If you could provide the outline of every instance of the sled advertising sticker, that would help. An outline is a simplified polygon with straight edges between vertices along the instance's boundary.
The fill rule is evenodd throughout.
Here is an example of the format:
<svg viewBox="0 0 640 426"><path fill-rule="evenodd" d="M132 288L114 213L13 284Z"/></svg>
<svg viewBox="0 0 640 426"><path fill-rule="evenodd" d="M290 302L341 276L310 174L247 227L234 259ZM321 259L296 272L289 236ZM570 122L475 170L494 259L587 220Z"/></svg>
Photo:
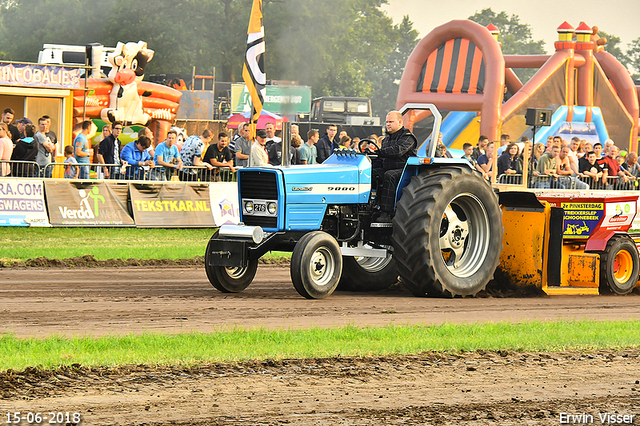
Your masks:
<svg viewBox="0 0 640 426"><path fill-rule="evenodd" d="M564 209L564 219L563 232L564 236L588 238L599 223L604 214L604 203L600 202L587 202L575 201L573 202L562 202L560 207Z"/></svg>
<svg viewBox="0 0 640 426"><path fill-rule="evenodd" d="M616 230L626 228L631 225L636 214L637 204L637 200L631 200L625 201L606 202L606 214L601 225L603 229Z"/></svg>

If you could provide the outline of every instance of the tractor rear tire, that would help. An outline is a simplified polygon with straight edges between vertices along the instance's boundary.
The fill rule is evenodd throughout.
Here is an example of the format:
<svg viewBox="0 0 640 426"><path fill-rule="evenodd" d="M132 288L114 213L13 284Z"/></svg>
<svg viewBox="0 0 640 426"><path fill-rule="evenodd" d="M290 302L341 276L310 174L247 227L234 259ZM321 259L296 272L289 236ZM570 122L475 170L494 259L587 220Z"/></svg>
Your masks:
<svg viewBox="0 0 640 426"><path fill-rule="evenodd" d="M340 280L343 265L341 252L337 242L332 236L322 231L313 231L303 236L296 244L291 257L290 270L291 278L295 288L301 296L310 299L324 299L334 292Z"/></svg>
<svg viewBox="0 0 640 426"><path fill-rule="evenodd" d="M632 292L637 284L640 265L638 250L634 242L628 236L618 235L612 237L608 242L605 252L601 253L600 264L600 291L623 295Z"/></svg>
<svg viewBox="0 0 640 426"><path fill-rule="evenodd" d="M369 291L377 291L386 289L397 282L398 274L398 269L395 261L391 255L386 258L361 257L343 256L343 268L342 277L339 284L338 289L344 291L364 292Z"/></svg>
<svg viewBox="0 0 640 426"><path fill-rule="evenodd" d="M396 207L392 240L394 248L394 255L402 282L414 295L444 297L475 295L484 289L493 276L499 262L503 236L502 213L496 196L489 185L478 175L466 167L444 167L424 171L412 177Z"/></svg>
<svg viewBox="0 0 640 426"><path fill-rule="evenodd" d="M245 266L237 267L213 266L209 265L209 253L210 249L208 244L205 254L205 269L207 277L214 288L224 293L237 293L246 289L252 282L256 274L258 266L258 259L249 260ZM210 240L209 245L217 236L217 230Z"/></svg>

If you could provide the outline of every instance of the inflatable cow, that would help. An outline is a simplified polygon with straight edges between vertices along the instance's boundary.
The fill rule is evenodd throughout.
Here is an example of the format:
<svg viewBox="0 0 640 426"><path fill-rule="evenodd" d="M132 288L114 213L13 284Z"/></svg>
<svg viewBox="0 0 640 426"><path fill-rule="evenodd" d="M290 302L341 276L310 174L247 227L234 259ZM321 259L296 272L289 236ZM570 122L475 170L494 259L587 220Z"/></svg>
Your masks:
<svg viewBox="0 0 640 426"><path fill-rule="evenodd" d="M121 121L126 123L147 125L151 117L144 112L142 98L138 90L138 84L142 81L144 74L144 69L149 61L153 58L154 51L147 48L147 42L140 41L138 42L118 43L114 52L108 55L108 59L112 67L107 77L112 84L108 107L101 110L100 115L103 121L110 122ZM151 95L144 92L142 96Z"/></svg>

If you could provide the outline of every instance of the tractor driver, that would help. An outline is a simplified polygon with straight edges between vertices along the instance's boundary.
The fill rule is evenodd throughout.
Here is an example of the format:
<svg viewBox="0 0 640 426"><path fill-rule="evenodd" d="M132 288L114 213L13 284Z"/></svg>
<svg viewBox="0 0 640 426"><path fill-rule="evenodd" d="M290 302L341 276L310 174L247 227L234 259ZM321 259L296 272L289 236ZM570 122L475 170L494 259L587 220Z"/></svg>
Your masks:
<svg viewBox="0 0 640 426"><path fill-rule="evenodd" d="M390 111L386 117L386 125L387 135L383 140L378 154L379 158L373 163L372 176L373 180L378 183L378 204L381 210L381 215L378 217L377 222L387 223L391 221L393 215L395 202L395 195L403 169L408 158L412 156L416 156L417 139L411 132L403 126L402 117L401 113L397 111Z"/></svg>

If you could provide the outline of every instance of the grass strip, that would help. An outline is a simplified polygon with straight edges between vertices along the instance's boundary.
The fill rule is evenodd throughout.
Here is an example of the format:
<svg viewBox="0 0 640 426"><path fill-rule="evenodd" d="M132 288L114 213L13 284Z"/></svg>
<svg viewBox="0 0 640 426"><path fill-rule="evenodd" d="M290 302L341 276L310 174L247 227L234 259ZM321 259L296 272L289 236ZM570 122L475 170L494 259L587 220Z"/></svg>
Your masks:
<svg viewBox="0 0 640 426"><path fill-rule="evenodd" d="M118 259L188 259L204 255L207 244L216 229L209 228L163 229L153 228L149 229L137 228L37 228L3 227L0 233L0 261L7 263L23 262L27 260L42 257L53 259L64 259L88 255L93 255L97 260ZM268 256L282 257L287 255L274 252Z"/></svg>
<svg viewBox="0 0 640 426"><path fill-rule="evenodd" d="M51 369L64 365L100 366L109 367L131 364L188 366L204 363L272 359L353 356L406 355L428 351L445 352L461 352L481 350L548 351L618 349L640 347L640 321L622 321L602 322L590 320L537 322L514 323L448 324L430 326L412 326L358 327L353 325L332 329L273 330L257 329L235 329L208 333L195 332L172 335L154 334L70 338L55 336L42 339L18 338L10 334L0 335L0 372L9 369L22 370L28 367Z"/></svg>

